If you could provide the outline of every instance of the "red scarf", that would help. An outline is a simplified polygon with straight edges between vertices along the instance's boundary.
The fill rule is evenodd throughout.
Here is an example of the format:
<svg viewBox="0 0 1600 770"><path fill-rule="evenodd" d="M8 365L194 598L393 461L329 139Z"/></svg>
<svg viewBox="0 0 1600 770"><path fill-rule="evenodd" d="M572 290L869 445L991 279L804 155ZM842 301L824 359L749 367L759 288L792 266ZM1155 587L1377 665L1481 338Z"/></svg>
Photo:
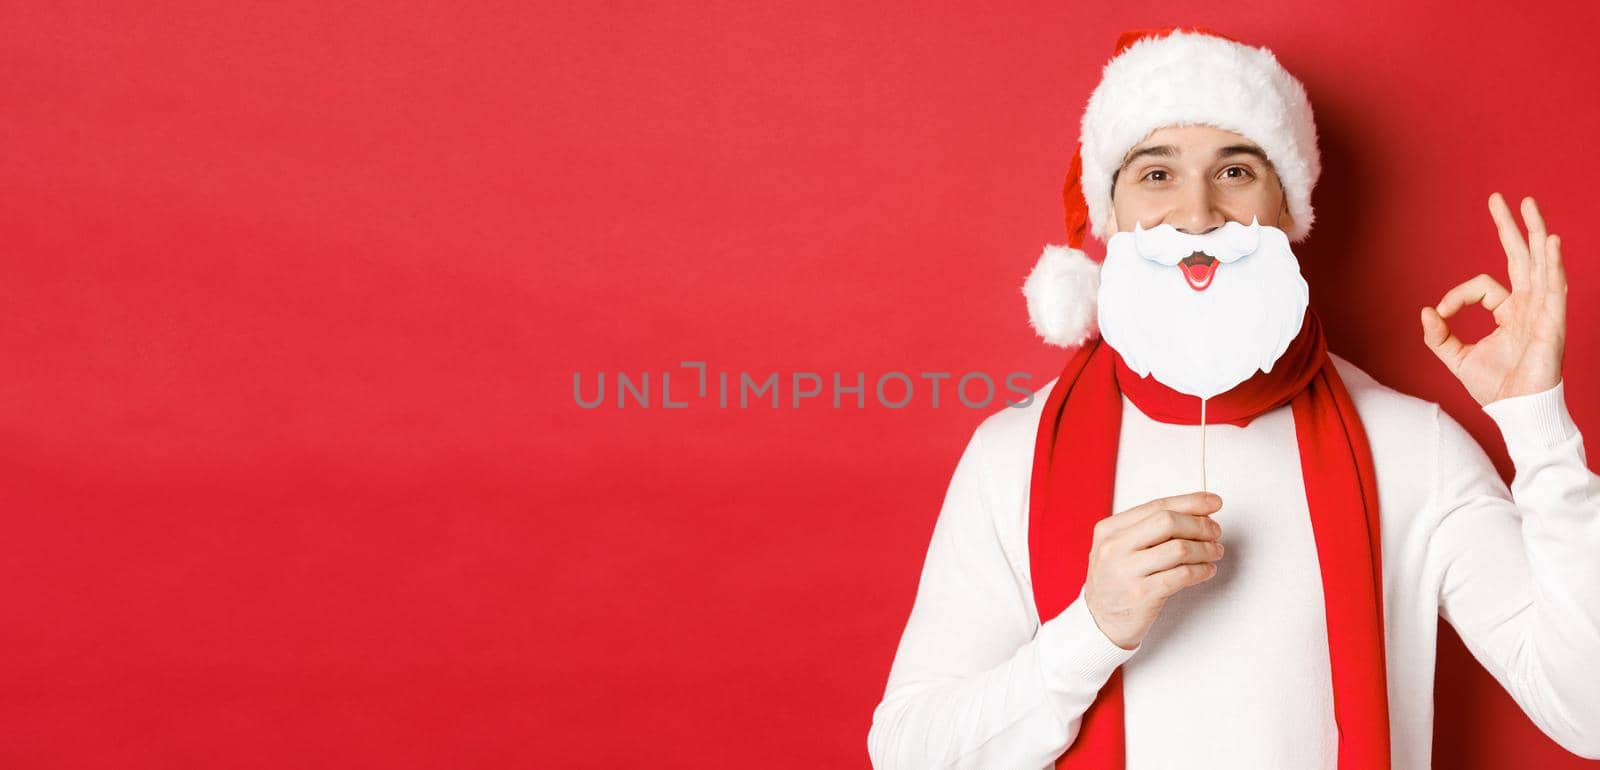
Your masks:
<svg viewBox="0 0 1600 770"><path fill-rule="evenodd" d="M1207 402L1207 421L1245 426L1255 417L1287 403L1292 408L1309 511L1319 557L1327 622L1339 768L1388 768L1389 736L1383 627L1380 529L1374 469L1367 439L1351 399L1329 356L1319 319L1309 308L1301 331L1269 373L1261 373ZM1085 580L1094 522L1111 514L1123 393L1145 414L1164 423L1199 425L1200 399L1173 390L1151 378L1140 378L1109 345L1097 338L1081 346L1066 365L1044 405L1036 443L1031 490L1029 536L1033 588L1041 619L1052 619L1078 596ZM1078 736L1056 763L1056 768L1123 768L1126 762L1121 668L1113 672L1085 714Z"/></svg>

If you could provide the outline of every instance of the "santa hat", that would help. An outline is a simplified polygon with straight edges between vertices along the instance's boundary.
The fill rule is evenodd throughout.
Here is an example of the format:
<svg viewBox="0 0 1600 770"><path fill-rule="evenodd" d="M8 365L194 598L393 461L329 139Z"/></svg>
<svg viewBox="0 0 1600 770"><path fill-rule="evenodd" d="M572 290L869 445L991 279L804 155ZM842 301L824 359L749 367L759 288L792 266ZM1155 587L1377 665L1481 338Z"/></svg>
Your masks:
<svg viewBox="0 0 1600 770"><path fill-rule="evenodd" d="M1283 68L1268 49L1248 46L1204 27L1131 30L1122 34L1082 117L1080 140L1071 160L1063 192L1068 239L1065 245L1048 245L1023 285L1032 327L1047 343L1070 348L1098 335L1096 308L1100 266L1082 250L1086 228L1104 243L1113 234L1110 220L1112 179L1126 153L1156 129L1174 125L1206 124L1243 135L1264 149L1281 182L1294 223L1287 234L1292 242L1306 238L1314 219L1310 196L1321 171L1314 117L1303 85Z"/></svg>

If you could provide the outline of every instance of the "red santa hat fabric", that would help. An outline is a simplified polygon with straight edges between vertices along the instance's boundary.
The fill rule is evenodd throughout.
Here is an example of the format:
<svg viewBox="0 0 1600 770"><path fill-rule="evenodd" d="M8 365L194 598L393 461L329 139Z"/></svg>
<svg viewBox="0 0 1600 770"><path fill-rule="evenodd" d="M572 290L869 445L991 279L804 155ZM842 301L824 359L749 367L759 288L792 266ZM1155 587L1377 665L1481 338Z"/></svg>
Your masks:
<svg viewBox="0 0 1600 770"><path fill-rule="evenodd" d="M1170 28L1130 30L1122 34L1082 117L1079 142L1071 162L1063 191L1067 244L1048 244L1023 286L1032 327L1048 343L1069 349L1097 335L1096 308L1099 267L1082 249L1086 230L1105 243L1113 233L1110 220L1112 179L1126 153L1153 131L1167 126L1203 124L1239 133L1263 148L1278 174L1294 224L1287 234L1296 243L1306 238L1315 219L1310 197L1321 170L1314 117L1304 88L1266 48L1246 45L1205 27Z"/></svg>

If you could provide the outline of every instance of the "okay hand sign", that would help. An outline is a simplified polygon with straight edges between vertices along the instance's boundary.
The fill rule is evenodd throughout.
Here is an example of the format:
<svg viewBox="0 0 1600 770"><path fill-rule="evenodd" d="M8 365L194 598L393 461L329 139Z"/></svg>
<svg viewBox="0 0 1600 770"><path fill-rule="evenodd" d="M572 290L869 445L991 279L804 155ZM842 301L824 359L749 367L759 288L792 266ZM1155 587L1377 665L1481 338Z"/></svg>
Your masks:
<svg viewBox="0 0 1600 770"><path fill-rule="evenodd" d="M1436 307L1425 307L1420 311L1424 342L1456 376L1481 406L1505 398L1548 390L1560 382L1566 323L1567 284L1558 236L1548 234L1542 217L1532 197L1521 200L1522 216L1528 231L1526 242L1503 197L1495 192L1487 202L1507 257L1511 287L1509 291L1489 274L1480 274L1450 289ZM1452 333L1446 321L1465 306L1479 304L1492 313L1498 328L1472 344L1464 342Z"/></svg>

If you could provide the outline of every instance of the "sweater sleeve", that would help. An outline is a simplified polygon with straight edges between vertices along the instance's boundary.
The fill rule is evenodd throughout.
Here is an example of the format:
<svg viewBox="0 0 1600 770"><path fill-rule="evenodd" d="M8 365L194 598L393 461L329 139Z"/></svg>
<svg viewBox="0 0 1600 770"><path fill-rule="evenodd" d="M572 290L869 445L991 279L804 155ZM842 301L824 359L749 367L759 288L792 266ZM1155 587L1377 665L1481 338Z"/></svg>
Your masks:
<svg viewBox="0 0 1600 770"><path fill-rule="evenodd" d="M1440 614L1455 628L1465 645L1540 729L1565 749L1589 759L1600 757L1600 641L1600 478L1588 469L1581 435L1565 407L1563 382L1547 391L1495 401L1483 407L1501 431L1516 472L1509 490L1482 449L1456 421L1436 406L1435 509L1441 518L1430 542L1429 555L1441 569Z"/></svg>
<svg viewBox="0 0 1600 770"><path fill-rule="evenodd" d="M944 768L1049 768L1075 738L1083 715L1115 668L1138 651L1119 648L1098 629L1081 595L1058 616L1040 625L1026 586L1008 558L985 488L988 482L981 436L975 431L955 469L929 543L914 604L900 640L883 697L874 711L867 742L871 763L877 770Z"/></svg>

